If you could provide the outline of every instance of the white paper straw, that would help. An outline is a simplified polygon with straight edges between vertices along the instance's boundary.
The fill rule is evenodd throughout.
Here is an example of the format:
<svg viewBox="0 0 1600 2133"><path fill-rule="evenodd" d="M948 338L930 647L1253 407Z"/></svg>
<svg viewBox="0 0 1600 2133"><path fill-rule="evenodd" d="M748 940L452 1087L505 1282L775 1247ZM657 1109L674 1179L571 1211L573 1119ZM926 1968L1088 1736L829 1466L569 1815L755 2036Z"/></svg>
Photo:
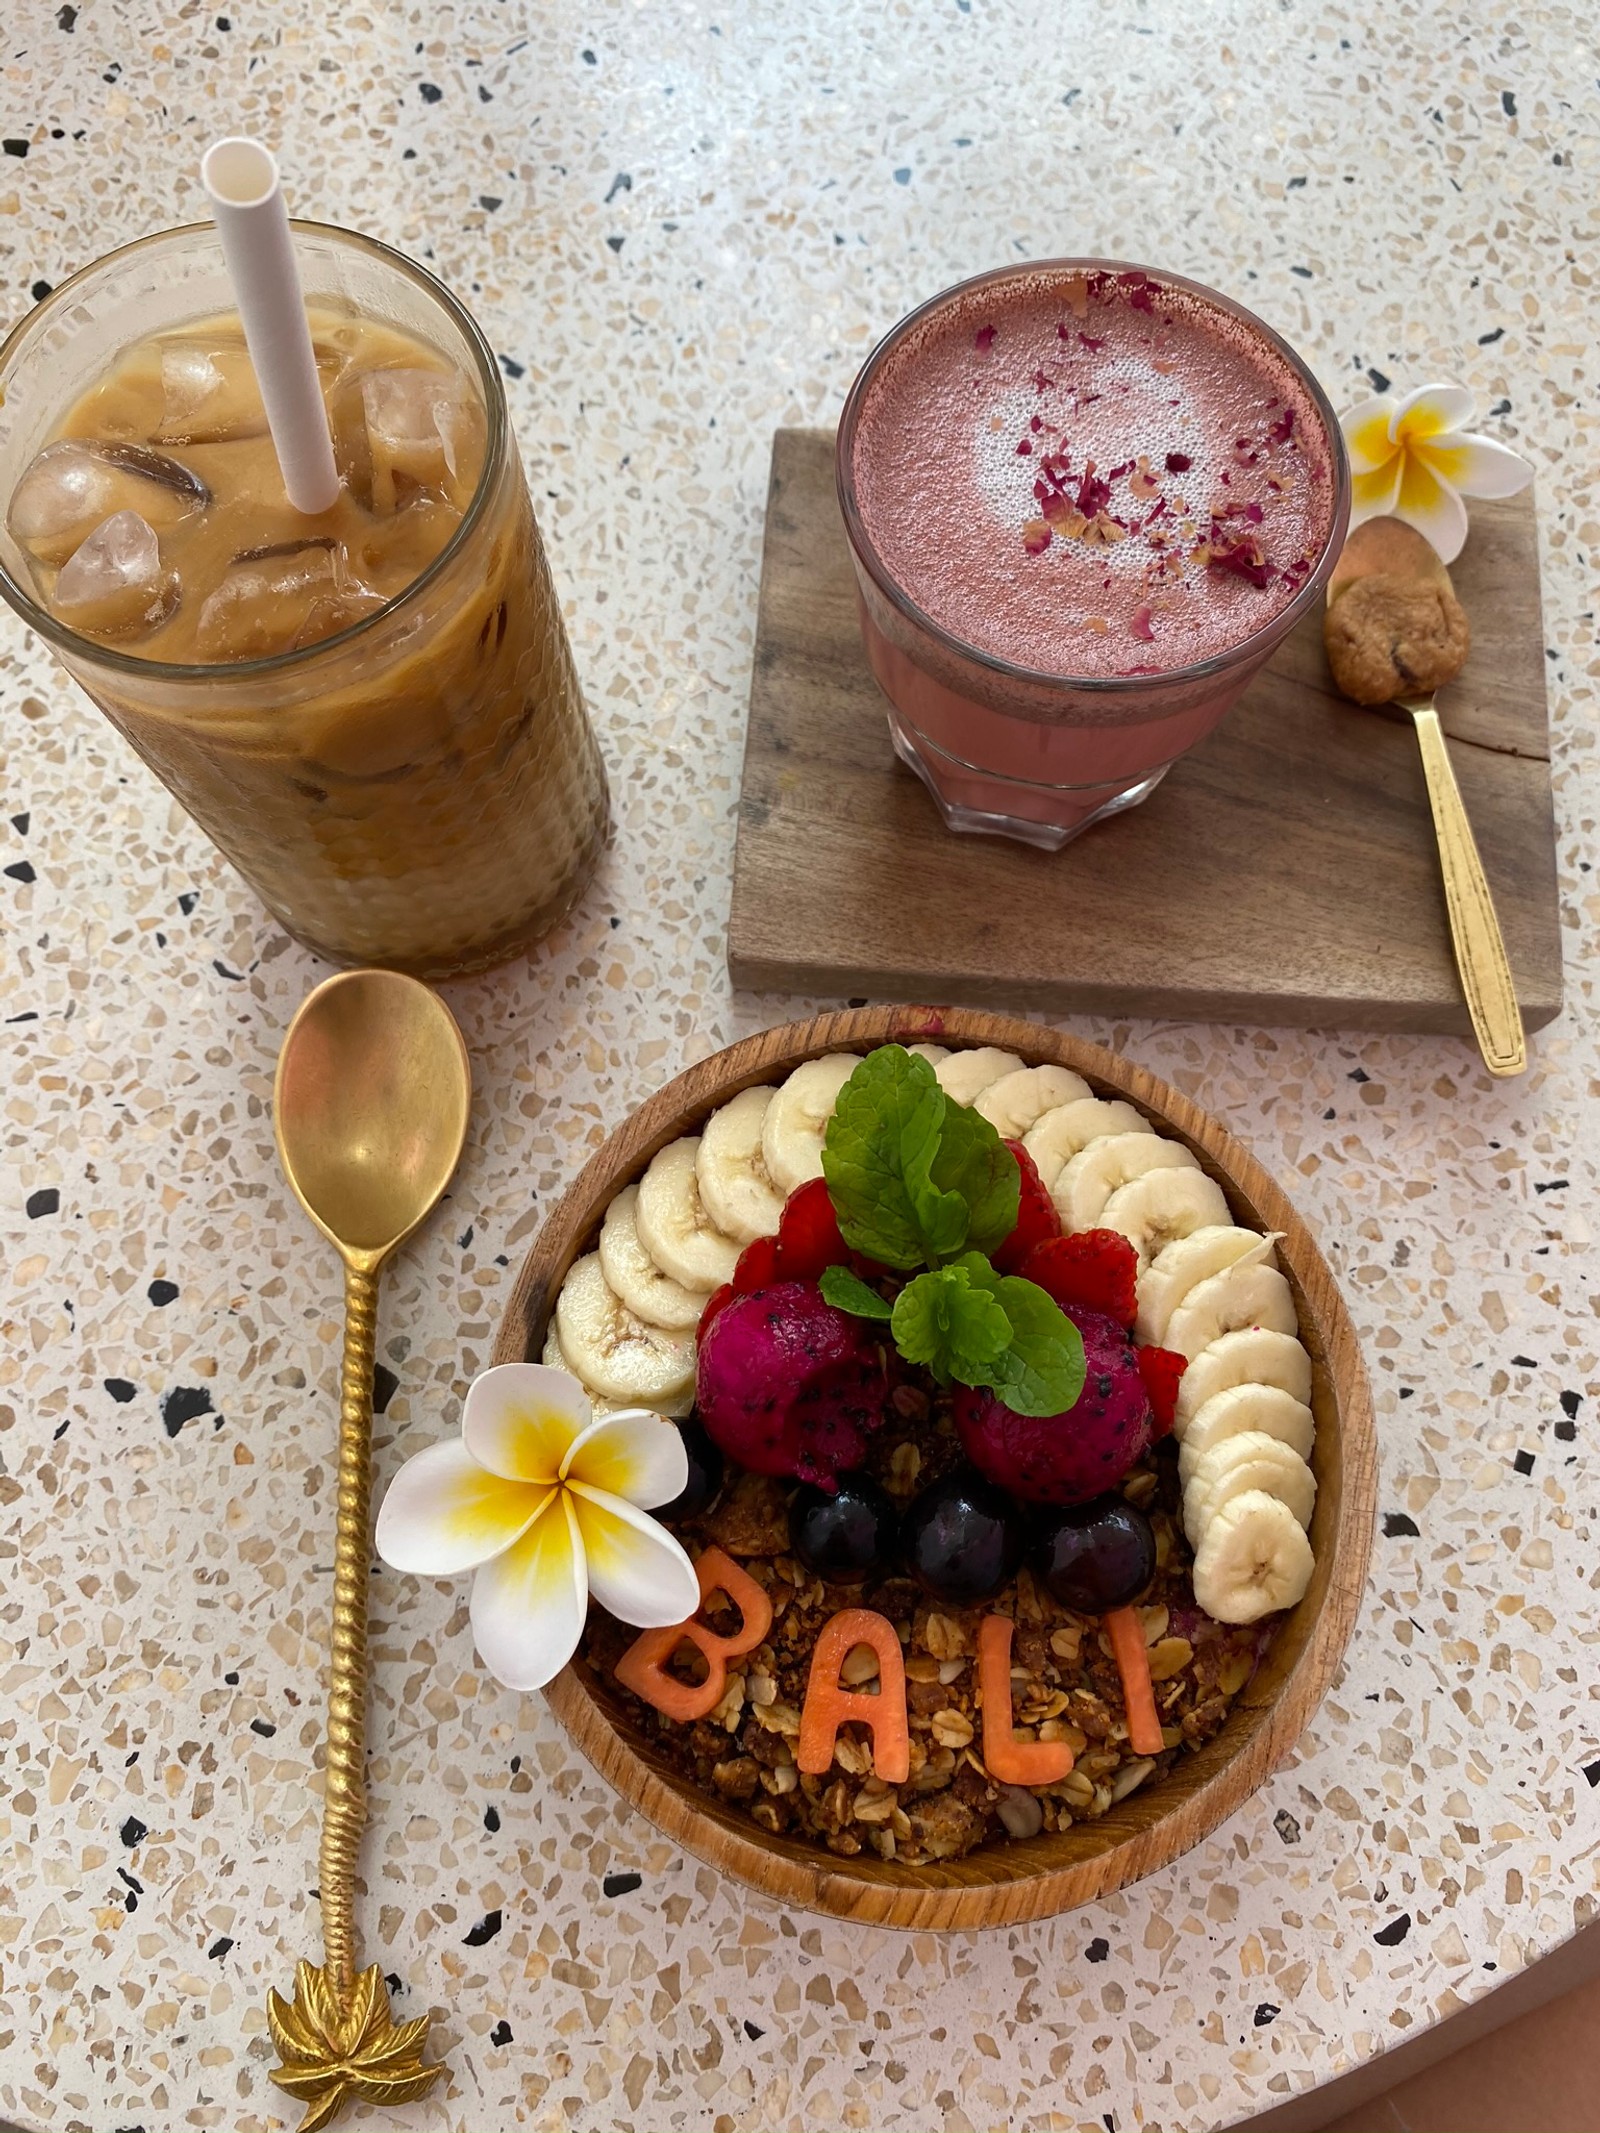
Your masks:
<svg viewBox="0 0 1600 2133"><path fill-rule="evenodd" d="M330 509L340 490L276 159L264 145L248 137L229 137L214 143L202 158L201 175L220 237L288 498L297 510L312 515Z"/></svg>

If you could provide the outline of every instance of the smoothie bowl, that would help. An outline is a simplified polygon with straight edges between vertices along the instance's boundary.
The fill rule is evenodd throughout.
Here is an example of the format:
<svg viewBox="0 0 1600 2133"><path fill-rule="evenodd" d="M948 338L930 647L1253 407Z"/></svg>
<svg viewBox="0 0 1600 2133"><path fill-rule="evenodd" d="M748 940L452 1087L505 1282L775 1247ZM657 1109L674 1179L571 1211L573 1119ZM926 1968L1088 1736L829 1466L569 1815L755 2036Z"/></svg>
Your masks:
<svg viewBox="0 0 1600 2133"><path fill-rule="evenodd" d="M1037 1026L974 1012L868 1007L749 1038L680 1076L609 1137L545 1224L506 1309L494 1362L551 1364L583 1385L596 1411L648 1407L683 1432L680 1492L652 1512L692 1562L702 1604L643 1635L592 1605L575 1657L545 1693L574 1742L623 1797L699 1856L787 1903L897 1927L973 1928L1051 1915L1139 1877L1192 1846L1259 1785L1291 1748L1337 1668L1360 1599L1373 1515L1375 1465L1369 1392L1344 1307L1312 1238L1262 1168L1194 1103L1114 1055Z"/></svg>
<svg viewBox="0 0 1600 2133"><path fill-rule="evenodd" d="M1349 516L1349 471L1338 420L1315 378L1291 348L1243 307L1182 277L1119 262L1068 259L997 270L943 292L901 321L869 356L846 401L836 444L839 499L857 573L863 636L899 755L923 779L950 828L1008 835L1055 849L1098 820L1147 798L1171 764L1212 729L1290 629L1316 604L1341 548Z"/></svg>

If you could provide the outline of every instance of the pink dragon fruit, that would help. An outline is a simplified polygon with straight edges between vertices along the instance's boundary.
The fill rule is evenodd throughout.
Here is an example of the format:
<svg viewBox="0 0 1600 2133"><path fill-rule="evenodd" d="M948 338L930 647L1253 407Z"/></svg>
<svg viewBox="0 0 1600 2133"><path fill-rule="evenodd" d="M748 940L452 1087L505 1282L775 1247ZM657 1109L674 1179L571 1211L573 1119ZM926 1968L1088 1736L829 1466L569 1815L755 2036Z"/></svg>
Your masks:
<svg viewBox="0 0 1600 2133"><path fill-rule="evenodd" d="M985 1476L1025 1501L1062 1506L1087 1501L1113 1488L1153 1441L1154 1419L1128 1330L1106 1314L1070 1304L1062 1306L1083 1337L1086 1366L1084 1389L1070 1411L1041 1419L1018 1415L989 1390L955 1387L954 1419L968 1457Z"/></svg>
<svg viewBox="0 0 1600 2133"><path fill-rule="evenodd" d="M870 1325L828 1304L813 1284L781 1282L731 1299L702 1334L697 1367L697 1407L708 1433L730 1459L751 1472L804 1479L833 1492L839 1474L863 1462L867 1436L883 1422L888 1389L885 1355Z"/></svg>

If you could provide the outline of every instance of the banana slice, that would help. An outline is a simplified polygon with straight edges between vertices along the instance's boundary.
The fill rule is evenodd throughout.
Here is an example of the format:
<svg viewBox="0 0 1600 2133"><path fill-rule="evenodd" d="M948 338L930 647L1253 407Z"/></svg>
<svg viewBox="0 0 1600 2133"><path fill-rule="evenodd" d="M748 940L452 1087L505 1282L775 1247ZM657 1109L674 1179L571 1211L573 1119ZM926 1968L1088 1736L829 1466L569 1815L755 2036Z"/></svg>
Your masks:
<svg viewBox="0 0 1600 2133"><path fill-rule="evenodd" d="M860 1061L854 1054L834 1054L806 1062L793 1071L775 1094L767 1110L762 1128L762 1153L765 1169L774 1186L785 1196L822 1173L822 1141L839 1093Z"/></svg>
<svg viewBox="0 0 1600 2133"><path fill-rule="evenodd" d="M1203 1227L1166 1246L1138 1278L1136 1337L1141 1344L1165 1345L1164 1336L1175 1310L1193 1288L1242 1260L1254 1260L1271 1265L1277 1264L1271 1241L1251 1230L1227 1224Z"/></svg>
<svg viewBox="0 0 1600 2133"><path fill-rule="evenodd" d="M547 1365L577 1377L560 1345L554 1315L552 1315L540 1360ZM639 1405L638 1401L616 1401L591 1393L590 1398L593 1413L597 1417L628 1407ZM679 1419L689 1412L690 1402L680 1401L675 1403L654 1403L654 1410Z"/></svg>
<svg viewBox="0 0 1600 2133"><path fill-rule="evenodd" d="M1201 1455L1233 1437L1245 1433L1262 1433L1280 1440L1301 1458L1309 1458L1316 1431L1312 1409L1279 1387L1246 1382L1217 1393L1188 1419L1179 1449L1179 1479L1186 1483Z"/></svg>
<svg viewBox="0 0 1600 2133"><path fill-rule="evenodd" d="M1100 1213L1097 1226L1122 1233L1135 1246L1141 1270L1168 1245L1204 1226L1228 1226L1231 1218L1226 1199L1217 1183L1198 1168L1153 1169L1114 1190Z"/></svg>
<svg viewBox="0 0 1600 2133"><path fill-rule="evenodd" d="M1068 1234L1095 1228L1112 1193L1133 1179L1159 1170L1198 1170L1197 1159L1185 1145L1147 1133L1132 1132L1107 1136L1093 1141L1065 1164L1052 1190L1052 1198Z"/></svg>
<svg viewBox="0 0 1600 2133"><path fill-rule="evenodd" d="M635 1217L640 1188L631 1185L614 1198L606 1213L599 1243L600 1266L610 1288L633 1313L648 1324L674 1331L695 1329L710 1292L689 1289L661 1271L638 1236Z"/></svg>
<svg viewBox="0 0 1600 2133"><path fill-rule="evenodd" d="M697 1173L700 1139L690 1135L670 1144L652 1159L639 1186L633 1217L639 1241L660 1271L685 1288L708 1292L731 1279L741 1248L736 1241L719 1230L702 1202Z"/></svg>
<svg viewBox="0 0 1600 2133"><path fill-rule="evenodd" d="M1264 1432L1248 1431L1225 1438L1197 1457L1183 1491L1183 1517L1191 1545L1199 1545L1209 1522L1239 1495L1256 1489L1285 1503L1303 1529L1309 1527L1316 1494L1315 1479L1307 1462L1285 1442Z"/></svg>
<svg viewBox="0 0 1600 2133"><path fill-rule="evenodd" d="M973 1106L1005 1138L1021 1138L1047 1111L1090 1096L1089 1085L1077 1074L1058 1066L1022 1067L1002 1075L979 1092Z"/></svg>
<svg viewBox="0 0 1600 2133"><path fill-rule="evenodd" d="M1154 1135L1155 1129L1135 1107L1123 1101L1085 1097L1045 1112L1024 1136L1024 1145L1036 1165L1047 1190L1053 1191L1064 1165L1096 1139L1133 1133Z"/></svg>
<svg viewBox="0 0 1600 2133"><path fill-rule="evenodd" d="M1244 1260L1194 1286L1172 1314L1160 1344L1190 1359L1223 1335L1243 1327L1266 1327L1286 1334L1296 1329L1298 1321L1292 1294L1282 1273L1258 1260Z"/></svg>
<svg viewBox="0 0 1600 2133"><path fill-rule="evenodd" d="M767 1112L777 1092L773 1087L757 1087L743 1091L711 1116L704 1126L695 1170L705 1211L720 1230L741 1244L777 1232L785 1199L769 1178L762 1153L762 1132Z"/></svg>
<svg viewBox="0 0 1600 2133"><path fill-rule="evenodd" d="M960 1106L972 1106L979 1094L1002 1077L1020 1070L1023 1063L1017 1055L996 1047L984 1046L950 1053L942 1060L935 1063L935 1073L947 1095Z"/></svg>
<svg viewBox="0 0 1600 2133"><path fill-rule="evenodd" d="M1308 1588L1315 1566L1311 1546L1289 1506L1261 1491L1250 1490L1232 1498L1207 1525L1195 1557L1192 1576L1196 1601L1214 1620L1230 1624L1247 1624L1299 1602Z"/></svg>
<svg viewBox="0 0 1600 2133"><path fill-rule="evenodd" d="M693 1332L674 1332L645 1323L626 1306L605 1281L598 1252L577 1260L565 1279L556 1306L556 1335L566 1367L593 1393L608 1399L642 1405L673 1417L687 1414L693 1402L697 1344Z"/></svg>
<svg viewBox="0 0 1600 2133"><path fill-rule="evenodd" d="M1253 1384L1279 1388L1299 1403L1310 1404L1313 1374L1309 1355L1298 1337L1259 1327L1249 1327L1224 1335L1192 1359L1179 1384L1173 1435L1181 1442L1198 1411L1220 1393L1238 1385Z"/></svg>

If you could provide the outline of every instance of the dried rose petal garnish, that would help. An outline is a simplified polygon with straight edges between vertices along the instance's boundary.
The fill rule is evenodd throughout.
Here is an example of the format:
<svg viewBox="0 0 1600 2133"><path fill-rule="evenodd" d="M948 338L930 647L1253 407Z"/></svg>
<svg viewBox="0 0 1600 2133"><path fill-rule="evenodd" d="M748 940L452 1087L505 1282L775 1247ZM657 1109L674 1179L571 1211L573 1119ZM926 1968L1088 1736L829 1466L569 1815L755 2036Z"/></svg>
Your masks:
<svg viewBox="0 0 1600 2133"><path fill-rule="evenodd" d="M1094 463L1090 461L1080 483L1076 501L1078 510L1087 518L1092 518L1109 503L1111 495L1110 484L1094 475Z"/></svg>
<svg viewBox="0 0 1600 2133"><path fill-rule="evenodd" d="M1102 509L1088 524L1085 529L1084 538L1102 546L1115 545L1128 537L1129 529L1120 521Z"/></svg>
<svg viewBox="0 0 1600 2133"><path fill-rule="evenodd" d="M1151 471L1147 458L1142 455L1129 481L1130 493L1142 500L1148 500L1159 493L1159 481Z"/></svg>
<svg viewBox="0 0 1600 2133"><path fill-rule="evenodd" d="M1266 561L1259 544L1252 536L1233 541L1213 539L1208 545L1204 561L1207 568L1231 572L1245 579L1259 589L1267 587L1275 573L1273 567Z"/></svg>

